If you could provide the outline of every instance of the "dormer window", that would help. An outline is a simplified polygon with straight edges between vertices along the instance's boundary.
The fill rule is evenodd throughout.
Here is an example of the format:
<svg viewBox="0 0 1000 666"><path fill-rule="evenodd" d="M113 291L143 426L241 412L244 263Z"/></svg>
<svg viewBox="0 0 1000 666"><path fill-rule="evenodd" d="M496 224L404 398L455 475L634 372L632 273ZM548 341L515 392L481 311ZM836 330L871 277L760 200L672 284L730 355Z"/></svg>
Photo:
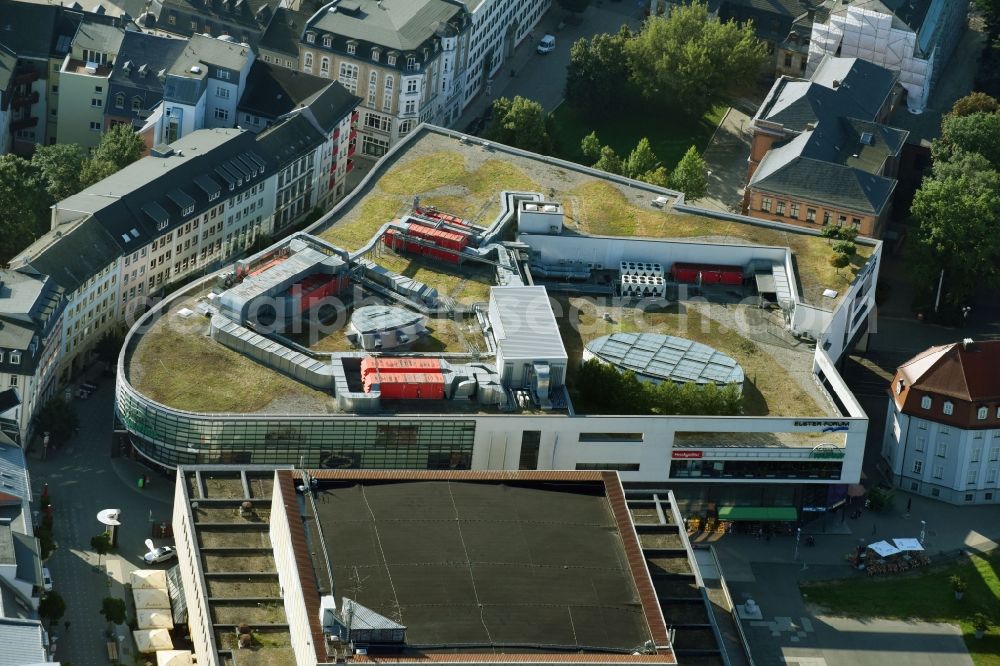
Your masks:
<svg viewBox="0 0 1000 666"><path fill-rule="evenodd" d="M353 56L356 52L357 43L352 41L347 43L347 53Z"/></svg>
<svg viewBox="0 0 1000 666"><path fill-rule="evenodd" d="M186 216L192 214L194 210L194 205L190 205L182 209L182 215Z"/></svg>
<svg viewBox="0 0 1000 666"><path fill-rule="evenodd" d="M115 107L119 109L123 109L125 104L125 96L122 92L115 95Z"/></svg>
<svg viewBox="0 0 1000 666"><path fill-rule="evenodd" d="M378 62L380 57L380 50L377 48L373 48L371 52L371 57L374 62Z"/></svg>
<svg viewBox="0 0 1000 666"><path fill-rule="evenodd" d="M905 381L901 379L897 381L896 388L896 394L898 395L902 392L905 387Z"/></svg>
<svg viewBox="0 0 1000 666"><path fill-rule="evenodd" d="M322 42L324 47L329 48L333 47L332 46L332 37L329 35L324 35Z"/></svg>
<svg viewBox="0 0 1000 666"><path fill-rule="evenodd" d="M985 407L980 407L977 411L977 416L978 420L985 420L988 415L988 408L984 406Z"/></svg>
<svg viewBox="0 0 1000 666"><path fill-rule="evenodd" d="M953 403L949 401L945 401L943 405L943 413L946 415L952 415L954 406Z"/></svg>
<svg viewBox="0 0 1000 666"><path fill-rule="evenodd" d="M306 39L307 43L311 44L315 43L315 39L316 37L315 33L309 32L307 33L306 34Z"/></svg>
<svg viewBox="0 0 1000 666"><path fill-rule="evenodd" d="M12 351L9 356L9 360L10 364L15 365L19 365L21 361L21 353L18 351Z"/></svg>
<svg viewBox="0 0 1000 666"><path fill-rule="evenodd" d="M921 407L924 409L930 409L932 406L932 399L928 396L924 396L921 400Z"/></svg>
<svg viewBox="0 0 1000 666"><path fill-rule="evenodd" d="M406 70L412 71L417 68L417 64L415 56L408 56L406 60Z"/></svg>
<svg viewBox="0 0 1000 666"><path fill-rule="evenodd" d="M397 57L396 54L391 53L387 55L387 64L390 66L395 66Z"/></svg>

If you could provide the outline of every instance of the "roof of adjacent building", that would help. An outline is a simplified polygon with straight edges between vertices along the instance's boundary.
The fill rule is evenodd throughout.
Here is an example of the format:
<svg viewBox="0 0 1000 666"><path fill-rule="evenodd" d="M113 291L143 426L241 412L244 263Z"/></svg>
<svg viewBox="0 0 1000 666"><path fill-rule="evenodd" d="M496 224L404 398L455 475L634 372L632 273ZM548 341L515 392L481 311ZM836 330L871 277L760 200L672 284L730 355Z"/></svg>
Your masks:
<svg viewBox="0 0 1000 666"><path fill-rule="evenodd" d="M182 38L162 36L144 32L128 31L124 35L110 80L113 91L116 85L132 89L150 90L162 92L163 84L158 75L161 70L167 70L186 48L187 40Z"/></svg>
<svg viewBox="0 0 1000 666"><path fill-rule="evenodd" d="M354 39L401 51L411 51L420 47L425 41L447 29L447 23L464 10L460 3L449 0L408 0L404 2L379 2L375 0L340 0L325 7L310 18L307 26L349 39Z"/></svg>
<svg viewBox="0 0 1000 666"><path fill-rule="evenodd" d="M718 17L723 20L732 20L743 22L752 19L756 33L760 38L774 42L780 42L785 39L791 28L794 20L806 12L813 3L808 0L721 0Z"/></svg>
<svg viewBox="0 0 1000 666"><path fill-rule="evenodd" d="M125 29L122 27L86 17L80 24L72 41L72 46L76 49L81 49L106 53L109 60L117 53L124 38Z"/></svg>
<svg viewBox="0 0 1000 666"><path fill-rule="evenodd" d="M24 265L23 271L31 270L52 277L68 294L72 292L115 260L122 253L122 247L101 224L84 222L68 228L48 232L26 249L12 261L12 265Z"/></svg>
<svg viewBox="0 0 1000 666"><path fill-rule="evenodd" d="M850 0L850 2L838 0L828 0L823 3L824 16L833 13L846 13L848 9L860 9L890 15L893 19L893 28L907 28L914 32L919 32L930 14L929 10L933 4L939 5L953 0Z"/></svg>
<svg viewBox="0 0 1000 666"><path fill-rule="evenodd" d="M246 64L248 59L252 57L252 53L248 46L235 41L199 34L195 34L190 37L181 53L168 69L168 74L187 77L201 78L207 74L206 67L211 66L240 72ZM198 74L191 71L192 67L202 66L202 71Z"/></svg>
<svg viewBox="0 0 1000 666"><path fill-rule="evenodd" d="M631 654L648 641L661 645L663 626L643 561L632 557L635 536L624 504L617 510L618 481L574 473L354 472L317 472L316 518L323 535L311 534L326 550L333 573L332 589L405 626L407 650L471 654L510 650L544 652L570 650L578 658ZM667 650L658 655L660 662L673 663L673 655ZM280 479L283 496L294 480Z"/></svg>
<svg viewBox="0 0 1000 666"><path fill-rule="evenodd" d="M297 60L298 56L298 47L301 30L310 18L308 14L299 13L287 8L279 7L276 11L259 41L259 48L278 52L286 54Z"/></svg>
<svg viewBox="0 0 1000 666"><path fill-rule="evenodd" d="M57 15L63 11L61 7L50 5L21 2L13 0L0 0L0 44L8 48L20 57L48 59L58 42ZM68 40L64 45L63 54L68 46Z"/></svg>
<svg viewBox="0 0 1000 666"><path fill-rule="evenodd" d="M1000 341L969 341L931 347L898 367L890 392L901 411L924 418L970 428L1000 428L1000 383ZM953 414L944 414L942 397L953 403ZM925 397L931 397L931 409L924 408L922 402ZM978 412L986 407L986 418L980 420Z"/></svg>
<svg viewBox="0 0 1000 666"><path fill-rule="evenodd" d="M239 102L238 111L272 119L289 112L299 104L329 85L340 85L327 79L257 60L251 66L243 94Z"/></svg>
<svg viewBox="0 0 1000 666"><path fill-rule="evenodd" d="M43 646L43 630L40 622L36 620L25 620L5 617L0 619L0 644L5 647L0 652L0 666L23 666L27 664L42 664L49 663L46 652Z"/></svg>
<svg viewBox="0 0 1000 666"><path fill-rule="evenodd" d="M498 346L505 360L522 359L566 359L567 355L546 289L540 286L526 287L491 287L490 292L491 312L494 306L500 320L492 322Z"/></svg>
<svg viewBox="0 0 1000 666"><path fill-rule="evenodd" d="M27 350L35 335L45 331L51 317L57 313L62 303L63 289L46 276L32 275L15 271L0 269L0 349L10 349ZM4 361L0 361L0 371L4 370Z"/></svg>
<svg viewBox="0 0 1000 666"><path fill-rule="evenodd" d="M419 324L425 320L425 315L400 307L381 305L372 305L358 308L351 314L351 327L362 333L375 333L393 330Z"/></svg>

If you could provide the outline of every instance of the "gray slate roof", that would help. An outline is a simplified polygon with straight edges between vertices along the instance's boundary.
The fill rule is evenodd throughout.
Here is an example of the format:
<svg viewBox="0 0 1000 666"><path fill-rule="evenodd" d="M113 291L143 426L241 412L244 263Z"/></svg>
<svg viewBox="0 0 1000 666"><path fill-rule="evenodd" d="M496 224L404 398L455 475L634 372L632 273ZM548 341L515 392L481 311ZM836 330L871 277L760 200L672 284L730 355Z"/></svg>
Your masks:
<svg viewBox="0 0 1000 666"><path fill-rule="evenodd" d="M101 22L85 19L80 24L72 40L72 44L75 49L84 49L106 53L110 56L117 54L124 37L125 32L124 28L118 27Z"/></svg>
<svg viewBox="0 0 1000 666"><path fill-rule="evenodd" d="M110 76L109 94L106 115L139 117L131 109L133 97L141 98L141 110L147 111L153 108L161 101L163 94L163 83L158 76L159 71L168 69L185 48L187 40L180 38L170 38L142 32L130 31L125 34L119 49L117 60ZM117 109L114 105L115 96L122 92L126 97L124 109Z"/></svg>
<svg viewBox="0 0 1000 666"><path fill-rule="evenodd" d="M248 75L245 89L238 106L238 112L273 119L285 114L307 99L327 86L331 84L331 80L257 60L253 64Z"/></svg>
<svg viewBox="0 0 1000 666"><path fill-rule="evenodd" d="M31 340L36 334L43 336L63 305L63 290L49 277L25 274L20 272L0 269L0 349L28 350ZM33 359L23 355L20 366L9 366L9 355L0 362L0 372L30 373L33 369Z"/></svg>
<svg viewBox="0 0 1000 666"><path fill-rule="evenodd" d="M282 7L278 8L259 41L259 45L262 49L266 49L286 54L293 59L298 59L298 45L302 29L310 18L308 14L299 13Z"/></svg>
<svg viewBox="0 0 1000 666"><path fill-rule="evenodd" d="M446 27L446 23L464 10L461 4L445 0L412 0L383 2L380 8L376 0L340 0L337 4L319 12L310 19L309 26L336 35L402 51L411 51L417 49L427 40Z"/></svg>

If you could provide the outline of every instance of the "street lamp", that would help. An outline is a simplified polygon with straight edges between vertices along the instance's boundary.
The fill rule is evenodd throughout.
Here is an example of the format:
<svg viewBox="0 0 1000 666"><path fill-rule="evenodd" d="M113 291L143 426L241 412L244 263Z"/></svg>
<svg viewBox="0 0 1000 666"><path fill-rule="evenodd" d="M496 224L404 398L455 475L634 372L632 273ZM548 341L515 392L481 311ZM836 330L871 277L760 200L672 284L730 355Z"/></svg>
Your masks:
<svg viewBox="0 0 1000 666"><path fill-rule="evenodd" d="M801 529L800 527L796 529L796 535L794 547L794 551L793 560L796 561L798 560L799 552L799 545L801 534Z"/></svg>
<svg viewBox="0 0 1000 666"><path fill-rule="evenodd" d="M926 531L926 521L921 519L921 529L919 539L921 546L924 546Z"/></svg>

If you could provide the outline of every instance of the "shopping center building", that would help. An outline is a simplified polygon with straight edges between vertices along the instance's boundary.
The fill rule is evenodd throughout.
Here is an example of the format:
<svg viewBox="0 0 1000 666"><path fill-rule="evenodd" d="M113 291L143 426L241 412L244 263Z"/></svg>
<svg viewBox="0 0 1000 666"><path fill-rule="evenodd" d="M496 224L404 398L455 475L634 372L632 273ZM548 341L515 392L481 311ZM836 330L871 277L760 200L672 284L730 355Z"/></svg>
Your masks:
<svg viewBox="0 0 1000 666"><path fill-rule="evenodd" d="M128 450L163 468L207 464L289 464L320 469L535 470L616 470L627 485L690 487L707 503L775 505L824 510L840 504L847 486L859 481L869 420L835 369L839 358L868 331L882 244L864 241L849 269L831 268L832 248L817 232L688 206L679 194L588 168L424 126L388 153L355 192L308 229L173 294L148 312L130 332L118 363L117 408L120 441ZM577 381L585 348L608 337L598 357L650 380L722 385L742 378L742 412L730 415L670 415L632 409ZM422 314L426 329L410 343L377 351L352 344L351 312L375 304Z"/></svg>

